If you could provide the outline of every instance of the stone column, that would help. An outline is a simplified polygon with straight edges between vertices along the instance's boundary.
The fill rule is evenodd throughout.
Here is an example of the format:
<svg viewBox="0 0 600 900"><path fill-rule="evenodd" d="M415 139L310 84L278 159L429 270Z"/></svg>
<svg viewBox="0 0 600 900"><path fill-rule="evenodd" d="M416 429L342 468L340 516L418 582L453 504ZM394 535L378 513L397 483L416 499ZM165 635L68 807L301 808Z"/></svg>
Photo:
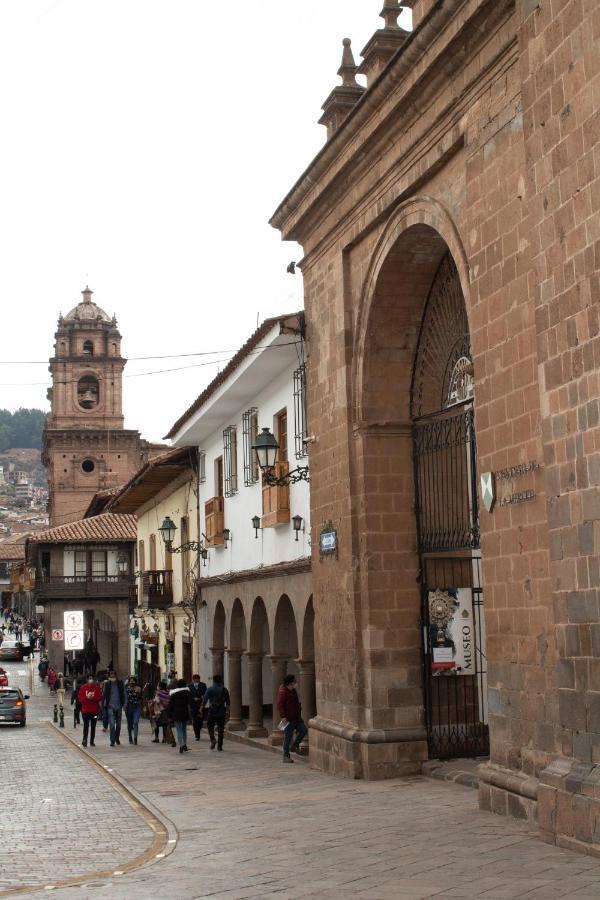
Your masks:
<svg viewBox="0 0 600 900"><path fill-rule="evenodd" d="M273 723L272 732L269 738L269 743L274 746L280 746L283 742L283 733L277 728L280 718L277 707L277 696L284 677L286 673L287 663L287 658L274 655L269 657L271 662L273 693Z"/></svg>
<svg viewBox="0 0 600 900"><path fill-rule="evenodd" d="M266 737L268 733L263 724L263 716L262 663L264 654L260 652L247 653L248 663L249 687L249 720L246 735L249 737Z"/></svg>
<svg viewBox="0 0 600 900"><path fill-rule="evenodd" d="M241 663L242 649L228 649L227 653L228 665L228 682L226 686L229 691L231 703L230 708L230 718L227 724L227 730L232 731L242 731L246 728L241 716L242 706L242 684Z"/></svg>
<svg viewBox="0 0 600 900"><path fill-rule="evenodd" d="M224 647L209 647L212 658L212 670L210 674L211 679L214 674L219 674L223 677L224 669Z"/></svg>
<svg viewBox="0 0 600 900"><path fill-rule="evenodd" d="M296 660L299 670L298 680L299 696L302 707L302 717L308 727L309 719L313 718L316 714L315 691L315 667L314 660L305 660L300 659Z"/></svg>

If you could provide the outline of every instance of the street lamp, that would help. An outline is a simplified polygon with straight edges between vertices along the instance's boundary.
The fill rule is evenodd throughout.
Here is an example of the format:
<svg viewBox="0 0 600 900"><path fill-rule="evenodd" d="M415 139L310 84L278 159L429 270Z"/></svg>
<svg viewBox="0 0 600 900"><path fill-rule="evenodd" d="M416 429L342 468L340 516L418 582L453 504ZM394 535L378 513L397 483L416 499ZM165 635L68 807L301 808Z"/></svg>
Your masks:
<svg viewBox="0 0 600 900"><path fill-rule="evenodd" d="M176 530L177 530L176 526L169 516L166 516L158 530L161 535L167 549L173 552L177 552L172 550L171 545L174 539Z"/></svg>
<svg viewBox="0 0 600 900"><path fill-rule="evenodd" d="M295 533L295 541L298 542L298 533L302 530L303 524L303 520L302 516L298 515L294 515L292 518L292 522Z"/></svg>
<svg viewBox="0 0 600 900"><path fill-rule="evenodd" d="M300 466L280 476L276 476L273 471L277 458L279 447L277 440L269 428L262 428L261 434L257 436L252 447L256 454L257 460L262 473L264 482L270 486L283 486L302 481L309 481L309 466Z"/></svg>
<svg viewBox="0 0 600 900"><path fill-rule="evenodd" d="M254 528L255 532L255 536L256 540L258 537L258 531L260 528L260 518L258 515L254 515L251 520L252 524L253 529Z"/></svg>

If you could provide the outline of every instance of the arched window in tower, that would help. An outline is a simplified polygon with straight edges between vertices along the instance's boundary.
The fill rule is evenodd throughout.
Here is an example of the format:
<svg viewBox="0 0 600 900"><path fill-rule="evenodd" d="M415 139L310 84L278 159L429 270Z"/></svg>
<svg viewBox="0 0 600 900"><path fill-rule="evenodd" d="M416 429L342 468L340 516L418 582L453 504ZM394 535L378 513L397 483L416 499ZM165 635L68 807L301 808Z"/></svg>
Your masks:
<svg viewBox="0 0 600 900"><path fill-rule="evenodd" d="M93 356L94 354L94 346L92 340L86 340L83 344L83 351L84 355Z"/></svg>
<svg viewBox="0 0 600 900"><path fill-rule="evenodd" d="M111 346L112 350L112 354L113 356L117 356L117 343L115 342L113 342Z"/></svg>
<svg viewBox="0 0 600 900"><path fill-rule="evenodd" d="M79 405L84 409L89 410L97 406L99 401L99 384L97 379L92 375L86 375L79 380L77 388L77 397Z"/></svg>

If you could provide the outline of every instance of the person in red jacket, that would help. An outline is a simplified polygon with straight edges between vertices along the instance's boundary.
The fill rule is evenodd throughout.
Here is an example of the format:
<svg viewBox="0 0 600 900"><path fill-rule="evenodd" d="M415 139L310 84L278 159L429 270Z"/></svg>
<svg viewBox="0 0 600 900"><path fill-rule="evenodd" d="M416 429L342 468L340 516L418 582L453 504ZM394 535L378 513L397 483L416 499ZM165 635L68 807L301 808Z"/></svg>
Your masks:
<svg viewBox="0 0 600 900"><path fill-rule="evenodd" d="M283 763L293 763L290 753L290 749L294 752L299 752L301 742L306 735L308 729L301 717L301 706L296 689L295 677L290 674L284 677L283 682L278 692L277 701L277 707L282 720L280 727L284 725L283 758ZM295 732L296 738L293 744L290 743Z"/></svg>
<svg viewBox="0 0 600 900"><path fill-rule="evenodd" d="M102 697L102 689L95 679L94 675L89 675L85 684L82 685L78 693L78 699L81 709L84 725L82 746L86 747L88 740L88 733L90 737L90 746L95 746L95 734L97 718L99 714Z"/></svg>

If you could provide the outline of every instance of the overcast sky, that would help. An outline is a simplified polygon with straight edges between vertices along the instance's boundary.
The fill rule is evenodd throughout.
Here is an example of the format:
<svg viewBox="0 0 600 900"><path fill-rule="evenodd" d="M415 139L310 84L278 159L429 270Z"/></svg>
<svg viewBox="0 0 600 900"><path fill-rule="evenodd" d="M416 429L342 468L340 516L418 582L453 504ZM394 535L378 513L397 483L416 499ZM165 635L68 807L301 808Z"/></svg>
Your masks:
<svg viewBox="0 0 600 900"><path fill-rule="evenodd" d="M1 360L46 360L51 353L57 318L78 303L86 282L94 291L94 301L118 319L128 363L124 382L126 427L139 428L147 439L159 439L218 371L219 362L206 365L203 358L134 361L133 357L223 351L210 359L223 361L244 342L261 318L302 307L301 275L286 275L286 263L301 256L298 246L283 243L267 222L274 209L324 143L325 129L317 124L321 104L338 80L342 37L349 36L356 56L379 25L383 0L263 0L243 4L200 0L3 0L0 4L0 114L2 123L0 229ZM0 365L0 408L46 407L47 365ZM134 377L138 373L194 364L183 371ZM400 21L409 28L409 11Z"/></svg>

